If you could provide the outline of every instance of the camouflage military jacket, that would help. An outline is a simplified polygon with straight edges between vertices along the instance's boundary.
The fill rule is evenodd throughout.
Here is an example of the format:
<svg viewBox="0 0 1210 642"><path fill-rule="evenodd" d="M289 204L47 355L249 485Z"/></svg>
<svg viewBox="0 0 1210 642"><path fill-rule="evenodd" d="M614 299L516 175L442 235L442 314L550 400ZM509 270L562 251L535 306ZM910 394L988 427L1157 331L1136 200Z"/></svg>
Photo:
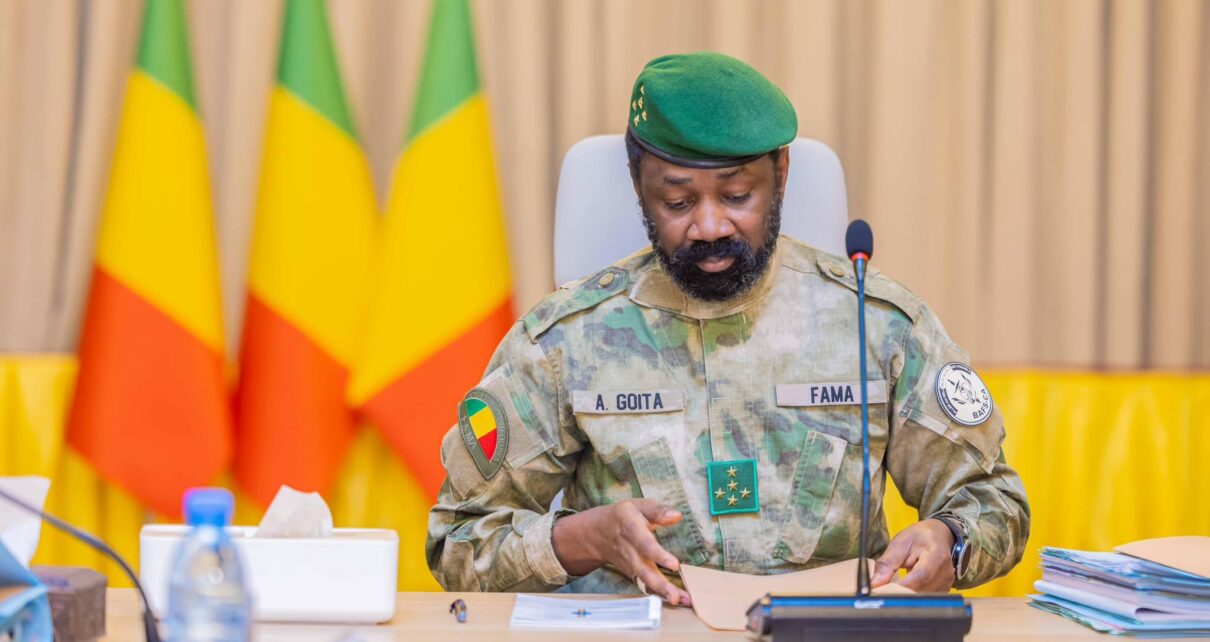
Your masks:
<svg viewBox="0 0 1210 642"><path fill-rule="evenodd" d="M764 278L738 300L714 303L687 298L647 250L549 295L518 322L500 344L481 383L461 405L459 421L444 438L441 455L448 476L430 516L426 554L434 575L448 590L636 592L630 580L607 566L581 578L568 577L552 549L553 497L565 490L563 511L579 511L628 498L653 498L680 509L684 517L677 525L656 531L660 544L684 563L754 574L796 571L857 556L862 468L855 281L850 262L783 237ZM949 339L935 315L904 287L871 269L867 279L867 366L870 401L872 550L878 555L889 541L882 503L886 472L923 519L946 511L965 522L975 553L961 586L973 586L1005 573L1021 559L1029 527L1029 510L1021 480L1002 458L1003 420L993 404L982 422L969 427L950 419L935 391L938 375L948 363L966 364L968 355Z"/></svg>

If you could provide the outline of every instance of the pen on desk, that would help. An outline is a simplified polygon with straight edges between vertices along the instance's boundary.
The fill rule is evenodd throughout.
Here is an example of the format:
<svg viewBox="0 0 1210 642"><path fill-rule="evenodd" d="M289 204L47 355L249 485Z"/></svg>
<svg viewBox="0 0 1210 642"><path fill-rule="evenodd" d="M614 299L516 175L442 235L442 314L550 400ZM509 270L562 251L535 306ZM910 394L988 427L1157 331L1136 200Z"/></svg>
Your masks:
<svg viewBox="0 0 1210 642"><path fill-rule="evenodd" d="M466 623L467 609L465 602L461 599L457 599L450 605L449 612L455 615L456 621L460 623Z"/></svg>

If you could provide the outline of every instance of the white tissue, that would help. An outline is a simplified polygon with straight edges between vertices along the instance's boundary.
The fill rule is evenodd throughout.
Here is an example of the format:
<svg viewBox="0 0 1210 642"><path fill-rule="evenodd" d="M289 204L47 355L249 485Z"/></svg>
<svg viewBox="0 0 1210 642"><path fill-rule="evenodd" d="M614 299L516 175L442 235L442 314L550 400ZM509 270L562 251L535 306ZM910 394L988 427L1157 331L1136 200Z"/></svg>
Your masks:
<svg viewBox="0 0 1210 642"><path fill-rule="evenodd" d="M253 536L270 538L275 537L330 537L333 533L333 518L329 507L318 493L304 493L283 485L270 505Z"/></svg>
<svg viewBox="0 0 1210 642"><path fill-rule="evenodd" d="M37 548L40 536L41 520L39 516L28 513L23 509L0 498L0 541L24 567L29 568L29 563ZM50 485L49 478L34 476L0 477L0 488L39 509L43 508Z"/></svg>

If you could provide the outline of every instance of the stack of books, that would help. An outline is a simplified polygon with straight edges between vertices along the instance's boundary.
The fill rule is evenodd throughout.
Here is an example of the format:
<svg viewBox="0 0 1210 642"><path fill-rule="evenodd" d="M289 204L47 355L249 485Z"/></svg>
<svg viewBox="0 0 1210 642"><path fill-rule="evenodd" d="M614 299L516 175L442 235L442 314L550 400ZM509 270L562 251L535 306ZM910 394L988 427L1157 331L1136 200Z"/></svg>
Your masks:
<svg viewBox="0 0 1210 642"><path fill-rule="evenodd" d="M1092 552L1046 547L1041 553L1042 579L1034 584L1039 594L1031 595L1031 606L1055 613L1096 630L1115 635L1138 637L1210 637L1210 578L1146 559L1118 552Z"/></svg>

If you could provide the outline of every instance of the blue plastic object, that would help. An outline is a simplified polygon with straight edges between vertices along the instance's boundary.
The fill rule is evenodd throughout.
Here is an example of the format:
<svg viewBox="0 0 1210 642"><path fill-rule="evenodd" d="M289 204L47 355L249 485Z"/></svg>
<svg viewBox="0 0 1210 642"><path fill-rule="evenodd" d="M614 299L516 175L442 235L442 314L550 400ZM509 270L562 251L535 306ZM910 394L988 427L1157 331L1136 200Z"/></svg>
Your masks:
<svg viewBox="0 0 1210 642"><path fill-rule="evenodd" d="M20 564L7 548L0 541L0 588L22 587L20 590L0 601L0 639L9 633L15 642L52 642L52 621L47 588L34 574Z"/></svg>
<svg viewBox="0 0 1210 642"><path fill-rule="evenodd" d="M178 546L170 578L167 618L168 639L177 642L243 642L251 639L251 630L253 599L247 585L239 551L225 530L231 519L235 502L229 490L215 488L201 488L188 490L184 499L184 513L191 528Z"/></svg>

